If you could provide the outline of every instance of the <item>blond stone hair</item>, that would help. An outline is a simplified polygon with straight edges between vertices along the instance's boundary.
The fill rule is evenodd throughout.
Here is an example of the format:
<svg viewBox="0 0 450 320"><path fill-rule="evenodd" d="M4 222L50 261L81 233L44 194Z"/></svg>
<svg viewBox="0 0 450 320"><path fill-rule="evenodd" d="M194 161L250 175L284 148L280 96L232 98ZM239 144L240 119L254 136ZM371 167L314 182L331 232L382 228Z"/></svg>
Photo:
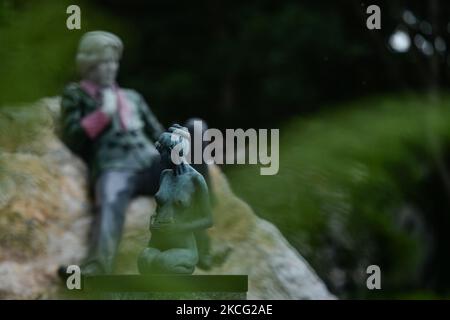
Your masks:
<svg viewBox="0 0 450 320"><path fill-rule="evenodd" d="M77 66L79 71L82 76L86 75L86 73L98 63L101 57L101 53L107 48L112 48L116 52L119 59L122 55L123 49L123 44L120 38L113 34L108 32L102 31L91 31L93 32L88 32L83 35L79 43L76 59Z"/></svg>

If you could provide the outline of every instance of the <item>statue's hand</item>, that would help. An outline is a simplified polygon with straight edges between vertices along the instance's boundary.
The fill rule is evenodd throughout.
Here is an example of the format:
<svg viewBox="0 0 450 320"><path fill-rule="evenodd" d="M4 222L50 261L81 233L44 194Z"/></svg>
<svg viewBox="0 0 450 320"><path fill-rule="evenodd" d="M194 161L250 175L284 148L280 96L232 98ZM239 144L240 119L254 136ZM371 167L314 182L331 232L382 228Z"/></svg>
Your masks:
<svg viewBox="0 0 450 320"><path fill-rule="evenodd" d="M103 97L101 110L109 116L111 116L116 112L117 108L117 96L115 92L112 89L108 88L109 89L104 89L102 92Z"/></svg>

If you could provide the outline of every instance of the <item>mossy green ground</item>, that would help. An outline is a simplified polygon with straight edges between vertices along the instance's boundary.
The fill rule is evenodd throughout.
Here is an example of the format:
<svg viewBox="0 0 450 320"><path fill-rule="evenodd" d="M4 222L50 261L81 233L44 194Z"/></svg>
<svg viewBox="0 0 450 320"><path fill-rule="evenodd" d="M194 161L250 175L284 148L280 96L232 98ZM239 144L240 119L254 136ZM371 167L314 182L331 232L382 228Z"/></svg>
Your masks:
<svg viewBox="0 0 450 320"><path fill-rule="evenodd" d="M293 244L307 259L321 276L333 287L342 282L342 290L348 292L347 296L365 297L371 295L366 288L366 267L374 263L381 267L384 292L407 292L422 285L421 274L428 250L426 241L428 230L418 228L406 228L402 222L401 209L408 205L414 197L432 197L432 194L421 194L420 186L431 175L437 172L439 176L450 144L450 101L448 96L433 99L423 96L398 96L366 99L332 109L340 111L295 118L280 127L280 170L276 176L260 176L258 166L236 166L227 172L235 192L249 202L259 215L275 223ZM421 222L416 220L416 227L425 224ZM417 214L418 219L428 219Z"/></svg>

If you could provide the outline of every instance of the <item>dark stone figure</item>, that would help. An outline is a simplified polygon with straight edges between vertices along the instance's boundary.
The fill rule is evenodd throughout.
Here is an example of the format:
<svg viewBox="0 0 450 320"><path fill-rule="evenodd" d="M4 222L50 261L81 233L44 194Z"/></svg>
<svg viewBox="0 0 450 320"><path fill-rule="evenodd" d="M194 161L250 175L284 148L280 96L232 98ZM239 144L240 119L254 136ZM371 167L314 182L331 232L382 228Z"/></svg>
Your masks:
<svg viewBox="0 0 450 320"><path fill-rule="evenodd" d="M212 226L210 202L207 185L203 176L190 166L183 157L189 147L189 134L186 129L177 126L162 134L157 144L158 151L160 152L162 163L169 168L161 172L160 187L155 197L157 202L157 211L150 224L151 238L148 246L141 254L138 259L138 266L140 273L145 274L171 273L176 274L192 274L198 262L199 257L196 238L194 233ZM175 146L183 146L179 152L179 164L174 163L171 156Z"/></svg>

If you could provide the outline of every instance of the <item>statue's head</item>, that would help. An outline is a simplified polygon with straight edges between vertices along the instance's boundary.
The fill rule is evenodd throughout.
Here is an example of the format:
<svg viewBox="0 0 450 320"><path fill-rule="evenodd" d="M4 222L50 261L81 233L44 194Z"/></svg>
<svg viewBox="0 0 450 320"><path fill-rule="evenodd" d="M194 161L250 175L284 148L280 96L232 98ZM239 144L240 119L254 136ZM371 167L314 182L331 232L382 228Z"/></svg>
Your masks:
<svg viewBox="0 0 450 320"><path fill-rule="evenodd" d="M121 57L123 49L123 43L117 36L111 33L103 31L94 31L84 34L79 43L76 59L78 69L83 79L92 81L97 84L103 86L112 86L115 82L119 66L119 61Z"/></svg>
<svg viewBox="0 0 450 320"><path fill-rule="evenodd" d="M163 133L159 138L156 144L156 147L161 156L161 160L165 165L170 166L176 165L182 163L180 162L185 162L184 156L189 153L190 145L190 136L189 132L186 128L181 126L177 124L175 124L169 128L168 131Z"/></svg>

